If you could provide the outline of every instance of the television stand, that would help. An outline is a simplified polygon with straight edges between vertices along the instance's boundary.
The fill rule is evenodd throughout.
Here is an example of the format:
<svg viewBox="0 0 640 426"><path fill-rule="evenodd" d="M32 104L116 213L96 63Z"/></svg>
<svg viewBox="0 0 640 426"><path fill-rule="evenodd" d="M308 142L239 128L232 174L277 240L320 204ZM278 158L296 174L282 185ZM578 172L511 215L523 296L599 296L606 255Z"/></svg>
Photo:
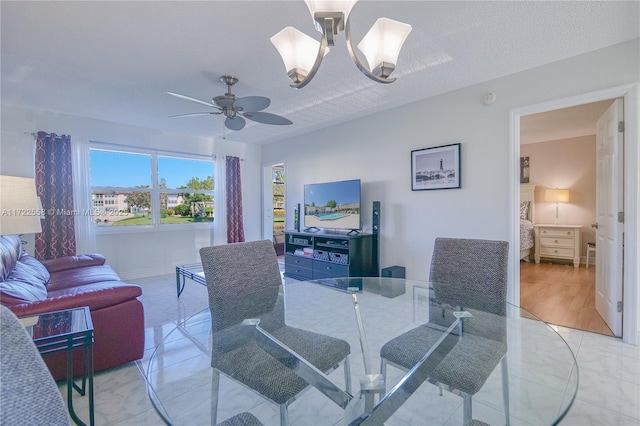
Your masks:
<svg viewBox="0 0 640 426"><path fill-rule="evenodd" d="M360 277L378 276L378 262L374 252L374 235L366 233L341 234L316 231L317 232L308 232L304 231L285 231L285 276L303 280L333 278Z"/></svg>

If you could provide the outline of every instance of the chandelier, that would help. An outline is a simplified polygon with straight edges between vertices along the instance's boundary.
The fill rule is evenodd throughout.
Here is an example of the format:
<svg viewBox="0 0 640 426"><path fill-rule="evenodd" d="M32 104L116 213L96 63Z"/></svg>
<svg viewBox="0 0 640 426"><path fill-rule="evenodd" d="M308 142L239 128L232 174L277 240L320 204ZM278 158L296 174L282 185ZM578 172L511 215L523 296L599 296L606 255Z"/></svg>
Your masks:
<svg viewBox="0 0 640 426"><path fill-rule="evenodd" d="M319 42L295 28L288 26L270 38L282 58L293 88L301 88L307 85L318 71L323 58L329 51L328 46L334 46L335 37L344 30L349 54L359 70L369 78L380 83L391 83L397 79L389 77L395 67L400 50L412 28L410 25L387 18L379 18L357 46L364 56L369 66L365 66L356 54L351 38L349 18L350 11L358 0L304 0L313 18L316 28L322 35Z"/></svg>

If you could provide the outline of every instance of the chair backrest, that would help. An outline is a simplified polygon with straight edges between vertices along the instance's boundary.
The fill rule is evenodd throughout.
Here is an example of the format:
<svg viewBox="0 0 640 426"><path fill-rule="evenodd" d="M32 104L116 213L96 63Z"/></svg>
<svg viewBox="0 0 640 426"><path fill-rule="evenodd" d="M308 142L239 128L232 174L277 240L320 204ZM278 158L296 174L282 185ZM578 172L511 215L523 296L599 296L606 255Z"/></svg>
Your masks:
<svg viewBox="0 0 640 426"><path fill-rule="evenodd" d="M70 421L64 401L54 380L31 338L16 316L6 307L0 305L0 407L0 424L7 425L33 425L37 424L58 425L69 425Z"/></svg>
<svg viewBox="0 0 640 426"><path fill-rule="evenodd" d="M490 317L504 317L506 313L506 302L508 275L508 242L476 239L436 238L430 272L430 281L434 283L435 294L438 301L457 307L489 313L476 321L470 321L466 330L473 333L479 329L481 333L503 341L505 331L503 321L497 318ZM496 323L495 328L489 324ZM483 327L478 327L481 322Z"/></svg>
<svg viewBox="0 0 640 426"><path fill-rule="evenodd" d="M476 239L436 238L430 272L430 281L446 283L447 293L443 294L448 303L487 311L499 314L504 314L507 288L508 242Z"/></svg>
<svg viewBox="0 0 640 426"><path fill-rule="evenodd" d="M279 291L282 281L273 243L269 240L261 240L200 248L200 253L207 286L214 331L219 331L238 324L247 318L261 318L261 327L270 330L284 325L284 312L279 303Z"/></svg>

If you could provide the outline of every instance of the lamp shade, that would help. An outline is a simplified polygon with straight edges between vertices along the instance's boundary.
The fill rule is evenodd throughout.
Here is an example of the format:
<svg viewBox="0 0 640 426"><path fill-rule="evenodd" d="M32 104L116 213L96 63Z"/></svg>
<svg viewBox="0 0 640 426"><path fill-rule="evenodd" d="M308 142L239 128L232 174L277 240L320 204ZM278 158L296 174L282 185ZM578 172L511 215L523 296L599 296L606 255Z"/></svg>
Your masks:
<svg viewBox="0 0 640 426"><path fill-rule="evenodd" d="M569 189L545 189L545 202L569 202Z"/></svg>
<svg viewBox="0 0 640 426"><path fill-rule="evenodd" d="M387 18L379 18L358 45L359 50L363 53L369 65L369 69L377 68L385 64L389 64L395 67L399 53L405 41L412 29L411 25Z"/></svg>
<svg viewBox="0 0 640 426"><path fill-rule="evenodd" d="M33 178L0 175L0 235L10 235L36 233L41 232L40 213L38 206L35 183Z"/></svg>
<svg viewBox="0 0 640 426"><path fill-rule="evenodd" d="M320 44L321 43L293 27L288 26L270 38L272 43L278 51L284 63L288 74L290 74L295 71L305 77L312 68L315 62ZM325 55L329 52L328 47L325 51Z"/></svg>

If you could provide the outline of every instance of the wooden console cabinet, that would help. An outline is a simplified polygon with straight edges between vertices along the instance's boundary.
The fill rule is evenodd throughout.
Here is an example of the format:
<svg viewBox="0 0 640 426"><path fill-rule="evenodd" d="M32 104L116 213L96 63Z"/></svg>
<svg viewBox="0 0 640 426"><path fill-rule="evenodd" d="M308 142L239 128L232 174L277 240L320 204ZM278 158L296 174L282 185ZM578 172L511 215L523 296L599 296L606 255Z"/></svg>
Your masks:
<svg viewBox="0 0 640 426"><path fill-rule="evenodd" d="M574 267L578 268L580 264L581 250L581 231L582 225L544 225L534 225L535 231L535 263L540 263L540 258L547 258L573 261Z"/></svg>
<svg viewBox="0 0 640 426"><path fill-rule="evenodd" d="M326 278L378 276L378 267L374 249L376 242L374 235L361 233L356 235L332 234L320 231L315 233L291 231L285 231L285 276L302 280L321 279Z"/></svg>

